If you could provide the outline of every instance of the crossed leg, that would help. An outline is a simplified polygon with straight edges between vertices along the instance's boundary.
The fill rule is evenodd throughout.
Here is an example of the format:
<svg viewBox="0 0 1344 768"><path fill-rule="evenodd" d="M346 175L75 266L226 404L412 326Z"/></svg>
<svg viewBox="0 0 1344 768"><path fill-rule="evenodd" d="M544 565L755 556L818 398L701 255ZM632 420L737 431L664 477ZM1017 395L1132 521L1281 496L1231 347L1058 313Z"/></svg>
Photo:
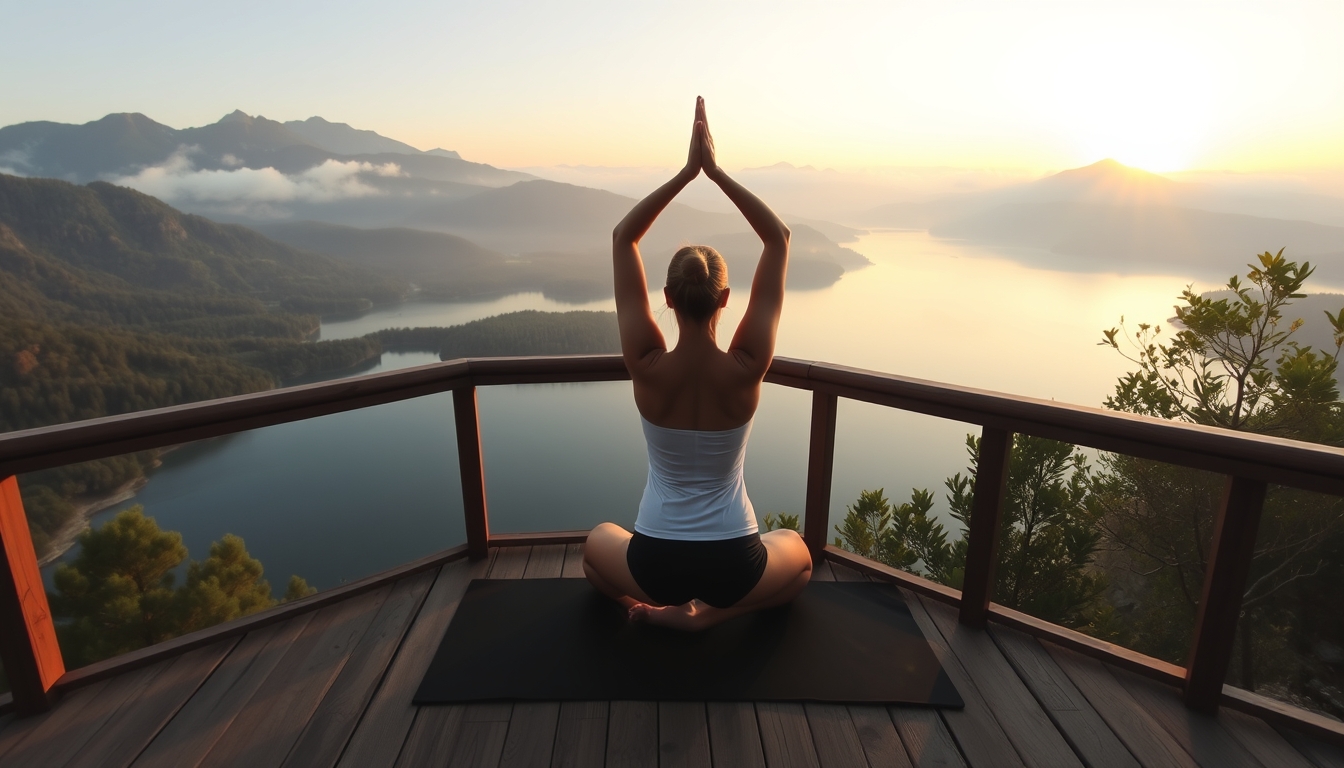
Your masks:
<svg viewBox="0 0 1344 768"><path fill-rule="evenodd" d="M803 540L796 532L782 529L762 534L761 539L767 551L767 566L759 582L741 601L727 608L717 608L695 600L680 606L663 606L653 601L638 587L626 563L626 553L632 534L613 523L602 523L591 531L585 546L584 573L597 589L626 607L631 618L689 631L704 629L739 615L788 603L799 594L810 580L812 565L811 557Z"/></svg>

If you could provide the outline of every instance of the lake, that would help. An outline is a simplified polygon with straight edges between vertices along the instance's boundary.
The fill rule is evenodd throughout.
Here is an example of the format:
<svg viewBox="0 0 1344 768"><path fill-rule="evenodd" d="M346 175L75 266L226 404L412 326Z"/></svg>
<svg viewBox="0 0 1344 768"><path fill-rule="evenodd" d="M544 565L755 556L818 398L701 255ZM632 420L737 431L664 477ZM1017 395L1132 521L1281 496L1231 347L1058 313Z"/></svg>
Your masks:
<svg viewBox="0 0 1344 768"><path fill-rule="evenodd" d="M1133 323L1166 320L1190 275L1121 275L1071 270L1051 254L1009 253L931 237L923 232L873 232L851 246L875 262L826 289L788 292L776 355L830 362L1070 403L1098 406L1131 364L1097 341L1125 315ZM96 515L94 525L137 503L165 529L180 531L193 557L205 558L210 543L226 533L241 535L277 590L295 573L321 589L359 578L465 541L450 395L444 394L268 428L185 446L168 454L136 497ZM632 524L647 470L643 441L628 382L487 387L478 392L491 529L497 532L583 529L605 520ZM830 516L835 523L863 489L884 487L892 500L906 499L912 487L933 489L944 517L943 479L966 468L967 425L841 400ZM746 485L758 513L803 511L811 393L767 385L754 425L746 462ZM531 293L485 302L401 305L322 326L322 339L347 338L390 327L451 325L514 310L615 309L612 300L568 306ZM434 354L386 352L371 373L437 362ZM747 298L733 294L722 322L725 347ZM672 344L676 330L671 311L661 312L660 323ZM1198 291L1217 287L1216 274L1194 284Z"/></svg>

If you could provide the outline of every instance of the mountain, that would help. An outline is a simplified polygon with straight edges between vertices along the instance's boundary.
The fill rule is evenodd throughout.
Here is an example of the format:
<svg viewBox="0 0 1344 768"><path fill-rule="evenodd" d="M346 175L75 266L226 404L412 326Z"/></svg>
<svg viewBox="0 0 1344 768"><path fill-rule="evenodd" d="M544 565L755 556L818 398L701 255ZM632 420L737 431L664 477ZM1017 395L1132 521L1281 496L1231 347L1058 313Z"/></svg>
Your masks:
<svg viewBox="0 0 1344 768"><path fill-rule="evenodd" d="M1235 269L1258 253L1286 248L1285 254L1296 261L1321 261L1316 278L1335 280L1344 279L1344 264L1337 259L1320 257L1344 251L1344 228L1311 223L1196 210L1167 205L1110 205L1080 202L1010 203L935 227L929 231L936 236L967 239L1001 245L1030 247L1085 260L1080 267L1116 269L1132 266L1191 266L1218 270Z"/></svg>
<svg viewBox="0 0 1344 768"><path fill-rule="evenodd" d="M405 222L414 227L450 232L505 252L555 258L557 253L586 254L608 282L611 231L638 201L606 191L538 179L486 191L469 198L438 203L420 210ZM748 285L761 244L739 214L710 213L673 202L665 209L641 243L651 280L661 280L659 274L675 249L688 243L707 243L719 249L730 265L730 276L735 284ZM836 244L814 228L789 221L794 233L789 281L790 288L815 288L831 285L846 271L871 264L864 256Z"/></svg>
<svg viewBox="0 0 1344 768"><path fill-rule="evenodd" d="M373 166L397 165L400 174L415 179L497 187L534 177L463 160L456 153L443 150L421 152L401 142L315 117L287 124L235 110L214 124L177 130L138 114L115 114L81 125L46 122L30 122L0 128L0 168L23 175L59 178L77 182L133 176L147 168L166 167L176 154L186 158L192 170L223 171L273 168L284 174L297 174L331 161L368 163Z"/></svg>
<svg viewBox="0 0 1344 768"><path fill-rule="evenodd" d="M421 154L421 150L401 142L382 136L374 131L356 129L345 123L333 123L315 115L303 121L287 121L282 124L288 131L313 144L335 154L346 155L393 153L410 155ZM456 153L451 153L451 157L458 157Z"/></svg>
<svg viewBox="0 0 1344 768"><path fill-rule="evenodd" d="M314 321L298 314L355 312L400 298L405 288L397 281L274 241L243 227L224 225L178 211L152 197L100 181L82 187L58 180L22 178L0 174L0 313L6 317L152 330L195 336L303 336Z"/></svg>

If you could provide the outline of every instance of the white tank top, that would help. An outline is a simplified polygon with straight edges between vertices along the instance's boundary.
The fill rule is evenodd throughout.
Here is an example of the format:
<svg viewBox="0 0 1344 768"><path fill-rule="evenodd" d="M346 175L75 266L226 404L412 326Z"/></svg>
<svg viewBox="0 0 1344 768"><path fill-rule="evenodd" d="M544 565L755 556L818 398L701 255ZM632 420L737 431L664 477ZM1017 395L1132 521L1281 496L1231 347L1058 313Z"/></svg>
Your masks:
<svg viewBox="0 0 1344 768"><path fill-rule="evenodd" d="M641 416L648 451L649 471L635 526L637 532L656 538L680 540L720 540L745 536L757 532L757 521L745 488L743 473L745 451L752 421L732 430L712 431L670 429L654 425Z"/></svg>

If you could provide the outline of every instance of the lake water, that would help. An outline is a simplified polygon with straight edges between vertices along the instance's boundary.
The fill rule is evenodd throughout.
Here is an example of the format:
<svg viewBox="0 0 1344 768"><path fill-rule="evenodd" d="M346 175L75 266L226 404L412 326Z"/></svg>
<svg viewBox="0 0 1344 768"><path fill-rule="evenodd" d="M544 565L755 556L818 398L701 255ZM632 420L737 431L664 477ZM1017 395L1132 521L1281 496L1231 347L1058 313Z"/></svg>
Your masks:
<svg viewBox="0 0 1344 768"><path fill-rule="evenodd" d="M826 289L787 294L776 355L830 362L1071 403L1098 406L1130 364L1096 341L1124 315L1134 322L1165 320L1189 275L1115 275L1059 269L1058 257L1022 252L1010 254L930 237L922 232L876 232L851 246L875 262ZM241 535L278 590L293 573L325 589L465 541L450 395L437 395L195 443L170 453L137 496L96 516L94 526L132 504L142 504L164 529L180 531L193 557L206 557L210 543L226 533ZM488 387L478 392L491 529L498 532L582 529L604 520L632 524L648 466L629 382ZM932 489L944 514L943 479L966 468L967 425L841 400L831 510L833 524L865 488L885 487L890 498L906 499L912 486ZM803 511L810 393L767 385L753 429L746 465L747 486L758 513ZM346 338L389 327L452 325L513 310L614 309L612 301L567 306L532 293L487 302L405 305L322 326L322 338ZM387 352L373 372L437 362L435 355ZM734 295L723 319L725 346L747 297ZM676 322L665 310L659 321L672 344ZM1194 285L1201 290L1217 286L1207 279Z"/></svg>

